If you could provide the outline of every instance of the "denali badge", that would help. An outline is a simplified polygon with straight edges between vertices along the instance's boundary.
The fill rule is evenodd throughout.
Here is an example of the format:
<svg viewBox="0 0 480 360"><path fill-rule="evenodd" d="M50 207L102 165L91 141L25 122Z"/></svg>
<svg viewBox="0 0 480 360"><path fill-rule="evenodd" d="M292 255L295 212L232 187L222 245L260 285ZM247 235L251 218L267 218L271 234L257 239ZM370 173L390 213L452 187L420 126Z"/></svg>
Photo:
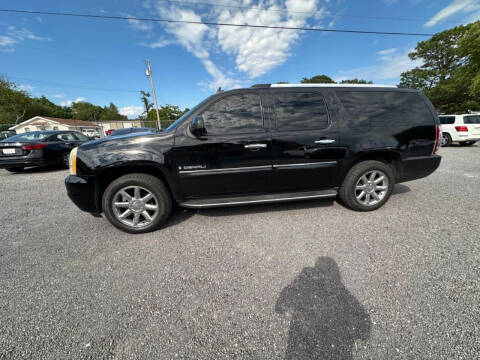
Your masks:
<svg viewBox="0 0 480 360"><path fill-rule="evenodd" d="M187 165L183 166L179 166L179 170L185 170L202 169L206 169L207 166L205 165Z"/></svg>

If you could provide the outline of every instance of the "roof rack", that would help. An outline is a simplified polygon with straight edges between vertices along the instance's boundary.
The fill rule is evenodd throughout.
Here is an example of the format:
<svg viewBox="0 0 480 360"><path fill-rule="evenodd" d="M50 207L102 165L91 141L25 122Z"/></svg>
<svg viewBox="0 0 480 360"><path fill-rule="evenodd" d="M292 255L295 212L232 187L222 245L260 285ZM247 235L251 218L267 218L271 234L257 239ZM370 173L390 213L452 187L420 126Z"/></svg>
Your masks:
<svg viewBox="0 0 480 360"><path fill-rule="evenodd" d="M327 87L350 88L397 88L393 85L371 84L333 84L327 83L329 84L321 83L302 83L300 84L272 84L269 86L273 88L306 87Z"/></svg>
<svg viewBox="0 0 480 360"><path fill-rule="evenodd" d="M270 84L255 84L250 87L252 88L268 88L272 85Z"/></svg>

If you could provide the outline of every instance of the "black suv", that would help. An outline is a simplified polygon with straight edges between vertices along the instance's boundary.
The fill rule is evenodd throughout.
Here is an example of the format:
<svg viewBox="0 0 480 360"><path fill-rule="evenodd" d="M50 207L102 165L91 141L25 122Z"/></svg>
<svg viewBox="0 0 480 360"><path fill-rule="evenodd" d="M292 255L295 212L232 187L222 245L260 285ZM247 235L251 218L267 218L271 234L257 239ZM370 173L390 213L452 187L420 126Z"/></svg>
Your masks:
<svg viewBox="0 0 480 360"><path fill-rule="evenodd" d="M80 209L97 215L102 212L114 226L131 233L151 232L166 222L174 203L187 208L201 208L308 199L339 197L346 206L359 211L375 210L383 205L391 194L395 183L426 177L438 168L441 157L436 155L440 132L438 116L428 99L419 91L383 86L343 86L274 84L217 93L193 108L164 131L140 136L135 134L101 139L87 143L73 150L70 157L71 174L66 180L68 195Z"/></svg>

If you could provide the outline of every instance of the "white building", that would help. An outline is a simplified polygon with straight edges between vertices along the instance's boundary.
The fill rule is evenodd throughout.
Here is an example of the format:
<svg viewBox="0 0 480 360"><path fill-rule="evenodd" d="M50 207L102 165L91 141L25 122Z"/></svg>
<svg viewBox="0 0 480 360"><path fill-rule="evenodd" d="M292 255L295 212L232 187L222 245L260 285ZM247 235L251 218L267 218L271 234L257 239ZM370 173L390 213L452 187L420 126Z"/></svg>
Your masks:
<svg viewBox="0 0 480 360"><path fill-rule="evenodd" d="M50 130L71 130L83 132L87 130L92 130L96 131L100 134L102 134L102 127L95 123L81 120L69 119L56 118L41 116L36 116L32 118L9 128L9 130L15 130L17 134L31 131Z"/></svg>

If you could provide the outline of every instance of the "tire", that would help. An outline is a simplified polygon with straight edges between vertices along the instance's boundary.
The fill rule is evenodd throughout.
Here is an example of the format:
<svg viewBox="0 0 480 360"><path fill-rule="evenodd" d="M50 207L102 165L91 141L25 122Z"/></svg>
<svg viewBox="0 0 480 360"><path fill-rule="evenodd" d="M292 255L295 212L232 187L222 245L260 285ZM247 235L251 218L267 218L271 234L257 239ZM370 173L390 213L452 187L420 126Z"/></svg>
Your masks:
<svg viewBox="0 0 480 360"><path fill-rule="evenodd" d="M476 143L476 141L466 141L464 142L460 142L460 145L463 146L470 146Z"/></svg>
<svg viewBox="0 0 480 360"><path fill-rule="evenodd" d="M130 233L144 233L156 230L165 224L172 210L172 199L169 191L163 182L158 178L151 175L139 173L135 173L123 176L113 181L106 189L102 198L102 206L105 216L111 224L123 231ZM146 199L147 193L153 196L147 201L140 200L140 198ZM152 219L150 220L144 215L145 211ZM123 219L120 216L126 215ZM153 209L155 205L157 209Z"/></svg>
<svg viewBox="0 0 480 360"><path fill-rule="evenodd" d="M64 152L62 155L61 163L63 167L68 168L69 168L69 161L70 153L68 152Z"/></svg>
<svg viewBox="0 0 480 360"><path fill-rule="evenodd" d="M451 136L447 133L443 132L445 133L442 133L441 144L442 147L446 147L451 145L452 144L452 140Z"/></svg>
<svg viewBox="0 0 480 360"><path fill-rule="evenodd" d="M339 190L339 196L343 203L350 208L356 211L372 211L377 209L384 205L389 198L393 190L395 179L394 172L391 166L383 162L372 160L368 160L356 164L350 169L343 182ZM376 173L374 180L365 182L364 174L368 176L367 180L371 180L372 173ZM374 183L382 177L383 175L384 179L376 184ZM380 200L374 198L374 192ZM357 185L360 188L363 186L365 190L361 189L357 189Z"/></svg>
<svg viewBox="0 0 480 360"><path fill-rule="evenodd" d="M22 172L24 168L25 167L13 167L11 168L6 168L7 171L14 173Z"/></svg>

